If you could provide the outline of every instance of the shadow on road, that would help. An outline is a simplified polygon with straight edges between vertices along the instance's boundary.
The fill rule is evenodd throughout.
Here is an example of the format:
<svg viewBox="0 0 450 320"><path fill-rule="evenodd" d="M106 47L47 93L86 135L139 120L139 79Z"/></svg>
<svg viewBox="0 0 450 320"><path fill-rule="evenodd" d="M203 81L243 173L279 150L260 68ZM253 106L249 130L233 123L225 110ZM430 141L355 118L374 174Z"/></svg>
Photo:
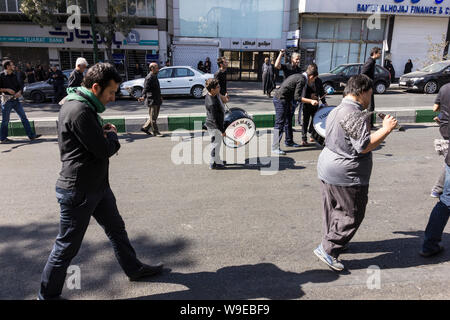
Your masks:
<svg viewBox="0 0 450 320"><path fill-rule="evenodd" d="M233 300L256 299L266 298L275 300L288 299L296 299L300 298L304 295L301 286L308 283L325 283L334 281L339 278L339 274L326 270L314 270L298 273L283 271L275 265L271 263L260 263L262 264L224 267L214 272L182 273L170 273L164 274L156 278L145 280L142 282L155 283L167 283L183 285L188 288L187 290L164 293L134 298L133 300L162 300L166 299L175 300L209 300L213 299L220 300Z"/></svg>
<svg viewBox="0 0 450 320"><path fill-rule="evenodd" d="M399 238L376 241L360 242L351 242L348 251L340 257L349 270L364 269L372 265L376 265L383 269L389 269L408 268L429 265L438 264L450 261L450 252L447 250L434 257L424 258L417 253L422 249L422 244L424 231L397 231L394 233L411 237L406 238L405 237ZM372 258L359 260L346 260L349 254L357 254L359 253L381 253L377 256ZM450 234L444 233L442 239L442 246L450 248Z"/></svg>
<svg viewBox="0 0 450 320"><path fill-rule="evenodd" d="M55 214L55 223L48 223L28 225L8 226L0 226L0 270L2 270L0 277L0 299L24 299L28 297L34 298L39 290L41 274L51 250L58 231L58 222ZM78 255L70 264L80 266L81 272L83 289L90 290L101 289L112 283L115 274L121 274L126 277L114 256L112 247L104 234L105 241L95 243L84 241ZM146 236L136 236L130 235L130 240L137 253L139 259L144 263L153 263L157 261L162 261L173 266L189 266L194 263L182 253L191 245L184 239L176 238L167 242L157 242ZM70 291L65 288L62 293L66 296L71 295ZM120 292L120 288L111 285L113 292ZM106 259L101 260L100 256L107 254ZM93 231L89 227L87 233ZM78 295L77 291L72 294ZM99 233L103 234L101 228Z"/></svg>

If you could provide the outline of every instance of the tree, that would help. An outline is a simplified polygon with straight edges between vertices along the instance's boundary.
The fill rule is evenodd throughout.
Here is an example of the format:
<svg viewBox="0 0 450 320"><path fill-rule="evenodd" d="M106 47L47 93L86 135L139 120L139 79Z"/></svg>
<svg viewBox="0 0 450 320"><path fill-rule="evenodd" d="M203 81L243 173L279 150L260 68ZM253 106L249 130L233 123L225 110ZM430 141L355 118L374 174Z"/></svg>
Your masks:
<svg viewBox="0 0 450 320"><path fill-rule="evenodd" d="M127 0L105 0L107 3L106 20L99 23L94 22L95 28L99 34L104 40L108 60L112 61L113 42L116 32L120 32L126 37L135 26L137 21L135 16L131 16L126 13ZM54 13L65 13L66 0L22 0L20 10L33 22L40 25L41 27L48 26L56 27L65 25L58 20L58 16Z"/></svg>
<svg viewBox="0 0 450 320"><path fill-rule="evenodd" d="M432 36L427 36L428 45L427 56L423 59L414 59L414 63L418 63L423 68L434 63L444 60L447 60L449 57L448 53L444 55L445 50L449 43L446 39L446 35L444 32L440 41L438 42L434 42Z"/></svg>

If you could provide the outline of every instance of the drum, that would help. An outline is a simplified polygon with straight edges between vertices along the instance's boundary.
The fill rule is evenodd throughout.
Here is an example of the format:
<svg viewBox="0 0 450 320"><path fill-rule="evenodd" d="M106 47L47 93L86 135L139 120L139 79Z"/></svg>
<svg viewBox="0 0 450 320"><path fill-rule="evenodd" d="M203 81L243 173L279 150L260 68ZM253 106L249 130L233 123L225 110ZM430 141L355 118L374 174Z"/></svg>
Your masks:
<svg viewBox="0 0 450 320"><path fill-rule="evenodd" d="M226 136L223 137L223 141L225 145L231 148L237 148L245 145L252 139L256 132L256 127L254 122L252 118L248 115L246 111L240 108L231 108L226 111L224 121L225 132Z"/></svg>
<svg viewBox="0 0 450 320"><path fill-rule="evenodd" d="M313 120L313 130L311 134L312 136L320 146L324 146L325 144L326 128L326 121L328 114L336 107L332 106L328 106L330 107L325 107L319 108L317 112L315 114Z"/></svg>

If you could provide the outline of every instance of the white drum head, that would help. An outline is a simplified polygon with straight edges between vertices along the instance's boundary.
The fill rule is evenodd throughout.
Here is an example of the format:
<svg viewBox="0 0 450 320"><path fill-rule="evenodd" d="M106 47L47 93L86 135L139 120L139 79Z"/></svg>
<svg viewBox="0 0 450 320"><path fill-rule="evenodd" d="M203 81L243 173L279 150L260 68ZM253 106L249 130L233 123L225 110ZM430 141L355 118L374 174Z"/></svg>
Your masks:
<svg viewBox="0 0 450 320"><path fill-rule="evenodd" d="M326 120L328 115L335 107L333 106L331 107L324 107L319 109L314 116L313 121L313 125L316 132L321 136L325 138L326 134Z"/></svg>
<svg viewBox="0 0 450 320"><path fill-rule="evenodd" d="M256 132L256 128L254 123L252 119L246 118L242 118L234 121L227 127L225 131L226 135L223 140L228 147L235 148L245 145L252 139Z"/></svg>

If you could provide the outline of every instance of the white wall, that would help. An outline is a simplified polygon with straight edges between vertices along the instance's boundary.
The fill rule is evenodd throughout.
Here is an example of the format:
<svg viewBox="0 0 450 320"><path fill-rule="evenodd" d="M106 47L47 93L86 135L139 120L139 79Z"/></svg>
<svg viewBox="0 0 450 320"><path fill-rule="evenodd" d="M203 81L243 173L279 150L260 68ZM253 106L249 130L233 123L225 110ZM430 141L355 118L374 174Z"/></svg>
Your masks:
<svg viewBox="0 0 450 320"><path fill-rule="evenodd" d="M405 64L409 58L412 60L414 65L413 71L421 67L414 59L423 59L427 56L428 44L427 36L431 35L434 42L440 42L443 33L446 34L448 25L448 18L438 18L410 17L396 16L394 26L391 48L392 58L397 78L403 74Z"/></svg>

